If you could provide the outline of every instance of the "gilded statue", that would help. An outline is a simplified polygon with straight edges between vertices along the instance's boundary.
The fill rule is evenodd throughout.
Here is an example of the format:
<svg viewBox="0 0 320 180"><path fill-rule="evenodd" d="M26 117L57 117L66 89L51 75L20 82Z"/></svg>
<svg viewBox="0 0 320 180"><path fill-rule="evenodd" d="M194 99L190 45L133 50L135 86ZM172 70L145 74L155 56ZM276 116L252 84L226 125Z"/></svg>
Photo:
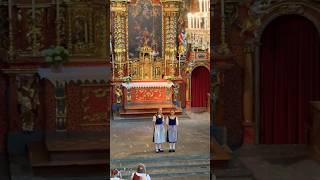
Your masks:
<svg viewBox="0 0 320 180"><path fill-rule="evenodd" d="M178 101L179 88L180 88L179 84L175 83L173 87L173 91L174 99L172 100L177 101Z"/></svg>
<svg viewBox="0 0 320 180"><path fill-rule="evenodd" d="M121 103L121 101L123 94L120 86L118 85L119 86L115 86L115 91L116 99L116 103Z"/></svg>
<svg viewBox="0 0 320 180"><path fill-rule="evenodd" d="M245 19L241 25L241 29L240 36L244 36L242 35L246 32L254 32L261 24L261 16L266 13L267 8L270 6L271 2L270 0L256 0L258 1L254 1L254 2L250 7L250 3L249 1L246 5L248 9L248 17ZM254 34L255 36L257 35L255 34Z"/></svg>
<svg viewBox="0 0 320 180"><path fill-rule="evenodd" d="M22 121L22 130L25 131L29 131L29 132L34 130L34 122L37 117L37 111L39 103L39 99L38 92L36 85L36 81L33 77L32 80L29 76L29 78L21 78L20 81L20 85L21 85L18 89L18 100L20 113L20 117Z"/></svg>

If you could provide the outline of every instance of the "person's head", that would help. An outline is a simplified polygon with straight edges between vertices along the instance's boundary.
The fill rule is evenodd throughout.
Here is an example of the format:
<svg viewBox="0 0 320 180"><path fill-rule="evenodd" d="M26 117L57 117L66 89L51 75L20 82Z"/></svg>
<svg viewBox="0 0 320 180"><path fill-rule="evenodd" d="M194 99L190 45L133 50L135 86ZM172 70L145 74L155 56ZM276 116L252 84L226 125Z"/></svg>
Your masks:
<svg viewBox="0 0 320 180"><path fill-rule="evenodd" d="M175 115L175 110L173 108L170 112L170 115L173 115L171 116Z"/></svg>
<svg viewBox="0 0 320 180"><path fill-rule="evenodd" d="M140 173L146 173L146 169L144 164L139 164L137 168L137 172Z"/></svg>
<svg viewBox="0 0 320 180"><path fill-rule="evenodd" d="M119 173L120 172L116 169L113 169L111 172L111 177L117 177Z"/></svg>
<svg viewBox="0 0 320 180"><path fill-rule="evenodd" d="M162 114L162 108L159 108L158 110L158 114Z"/></svg>

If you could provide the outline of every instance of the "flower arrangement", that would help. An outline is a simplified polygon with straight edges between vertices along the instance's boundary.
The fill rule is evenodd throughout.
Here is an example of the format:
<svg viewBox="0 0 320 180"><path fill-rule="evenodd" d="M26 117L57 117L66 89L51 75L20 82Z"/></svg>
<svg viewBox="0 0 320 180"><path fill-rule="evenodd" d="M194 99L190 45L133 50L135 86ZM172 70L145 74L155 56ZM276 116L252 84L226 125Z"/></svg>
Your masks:
<svg viewBox="0 0 320 180"><path fill-rule="evenodd" d="M56 67L68 61L69 56L69 52L63 47L61 46L57 46L55 47L51 47L42 51L42 56L46 57L45 58L45 62L46 62L51 65L51 66Z"/></svg>
<svg viewBox="0 0 320 180"><path fill-rule="evenodd" d="M164 76L164 79L167 80L173 80L175 79L171 76Z"/></svg>
<svg viewBox="0 0 320 180"><path fill-rule="evenodd" d="M129 74L129 76L126 76L122 78L122 81L128 83L132 80L132 78Z"/></svg>

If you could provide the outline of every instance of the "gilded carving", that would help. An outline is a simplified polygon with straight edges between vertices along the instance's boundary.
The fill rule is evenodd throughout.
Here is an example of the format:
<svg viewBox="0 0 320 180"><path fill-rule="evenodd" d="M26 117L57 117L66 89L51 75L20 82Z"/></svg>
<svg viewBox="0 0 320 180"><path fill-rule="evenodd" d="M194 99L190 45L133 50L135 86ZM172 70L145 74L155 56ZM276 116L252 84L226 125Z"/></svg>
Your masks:
<svg viewBox="0 0 320 180"><path fill-rule="evenodd" d="M257 35L255 31L261 24L261 18L266 12L266 11L271 4L271 0L257 0L259 1L255 1L251 6L248 2L247 5L248 11L248 15L246 19L242 22L240 26L241 28L240 36L244 36L242 35L246 32L253 32L256 38Z"/></svg>
<svg viewBox="0 0 320 180"><path fill-rule="evenodd" d="M104 122L107 118L107 111L106 111L103 106L102 108L100 103L104 104L106 98L108 94L108 89L104 88L97 88L93 86L83 86L82 89L82 99L83 119L82 117L83 122L88 123L97 123Z"/></svg>
<svg viewBox="0 0 320 180"><path fill-rule="evenodd" d="M27 29L26 38L29 45L26 49L32 51L32 54L35 55L39 55L40 52L38 51L43 48L44 48L43 39L44 38L42 34L43 24L44 24L43 19L45 9L43 8L36 8L34 14L32 9L28 9L27 12Z"/></svg>
<svg viewBox="0 0 320 180"><path fill-rule="evenodd" d="M119 86L118 84L116 87L115 85L115 90L114 91L116 98L116 103L121 103L123 94L121 88L120 84Z"/></svg>
<svg viewBox="0 0 320 180"><path fill-rule="evenodd" d="M284 5L279 8L280 12L280 13L285 14L292 14L290 13L298 14L302 14L304 12L304 8L303 5L299 4L288 4Z"/></svg>
<svg viewBox="0 0 320 180"><path fill-rule="evenodd" d="M20 118L22 122L22 130L25 131L29 132L34 130L34 124L38 117L38 107L40 103L39 101L38 86L38 79L33 75L19 75L18 77L17 75L18 93L17 91L18 97L18 102L19 106Z"/></svg>

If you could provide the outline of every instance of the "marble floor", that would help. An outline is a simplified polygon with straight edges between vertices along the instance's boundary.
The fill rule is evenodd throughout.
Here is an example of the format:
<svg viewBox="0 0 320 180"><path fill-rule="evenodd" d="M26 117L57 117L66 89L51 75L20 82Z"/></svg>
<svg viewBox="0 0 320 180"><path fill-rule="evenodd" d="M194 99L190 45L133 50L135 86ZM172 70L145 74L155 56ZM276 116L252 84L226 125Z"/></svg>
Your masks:
<svg viewBox="0 0 320 180"><path fill-rule="evenodd" d="M245 166L252 172L255 179L260 180L289 180L299 180L303 179L310 180L320 180L320 163L316 161L310 157L310 153L308 147L305 145L254 145L252 146L245 146L239 150L236 154Z"/></svg>
<svg viewBox="0 0 320 180"><path fill-rule="evenodd" d="M139 160L149 162L145 165L150 167L149 170L153 172L157 171L158 175L151 179L158 179L169 180L173 179L182 180L192 175L193 179L209 179L210 133L210 113L203 111L194 109L186 112L190 118L179 118L178 140L175 153L169 153L167 142L164 146L165 152L161 153L155 153L154 146L152 139L153 135L152 118L146 120L136 121L112 121L111 124L110 135L111 139L110 144L111 164L111 168L119 168L119 166L134 166L139 163ZM176 173L182 173L178 176L171 176L170 174L174 168L177 168ZM195 171L204 172L203 177L201 174L191 174L190 169ZM166 168L167 164L172 168ZM181 168L177 169L180 164ZM182 161L184 157L186 160Z"/></svg>
<svg viewBox="0 0 320 180"><path fill-rule="evenodd" d="M226 170L219 170L216 179L227 180L299 180L303 179L308 180L320 180L320 162L317 161L310 157L310 151L307 145L303 145L288 144L284 145L245 145L233 153L233 161L239 163L244 167L233 170L232 169ZM247 171L251 173L245 172Z"/></svg>

